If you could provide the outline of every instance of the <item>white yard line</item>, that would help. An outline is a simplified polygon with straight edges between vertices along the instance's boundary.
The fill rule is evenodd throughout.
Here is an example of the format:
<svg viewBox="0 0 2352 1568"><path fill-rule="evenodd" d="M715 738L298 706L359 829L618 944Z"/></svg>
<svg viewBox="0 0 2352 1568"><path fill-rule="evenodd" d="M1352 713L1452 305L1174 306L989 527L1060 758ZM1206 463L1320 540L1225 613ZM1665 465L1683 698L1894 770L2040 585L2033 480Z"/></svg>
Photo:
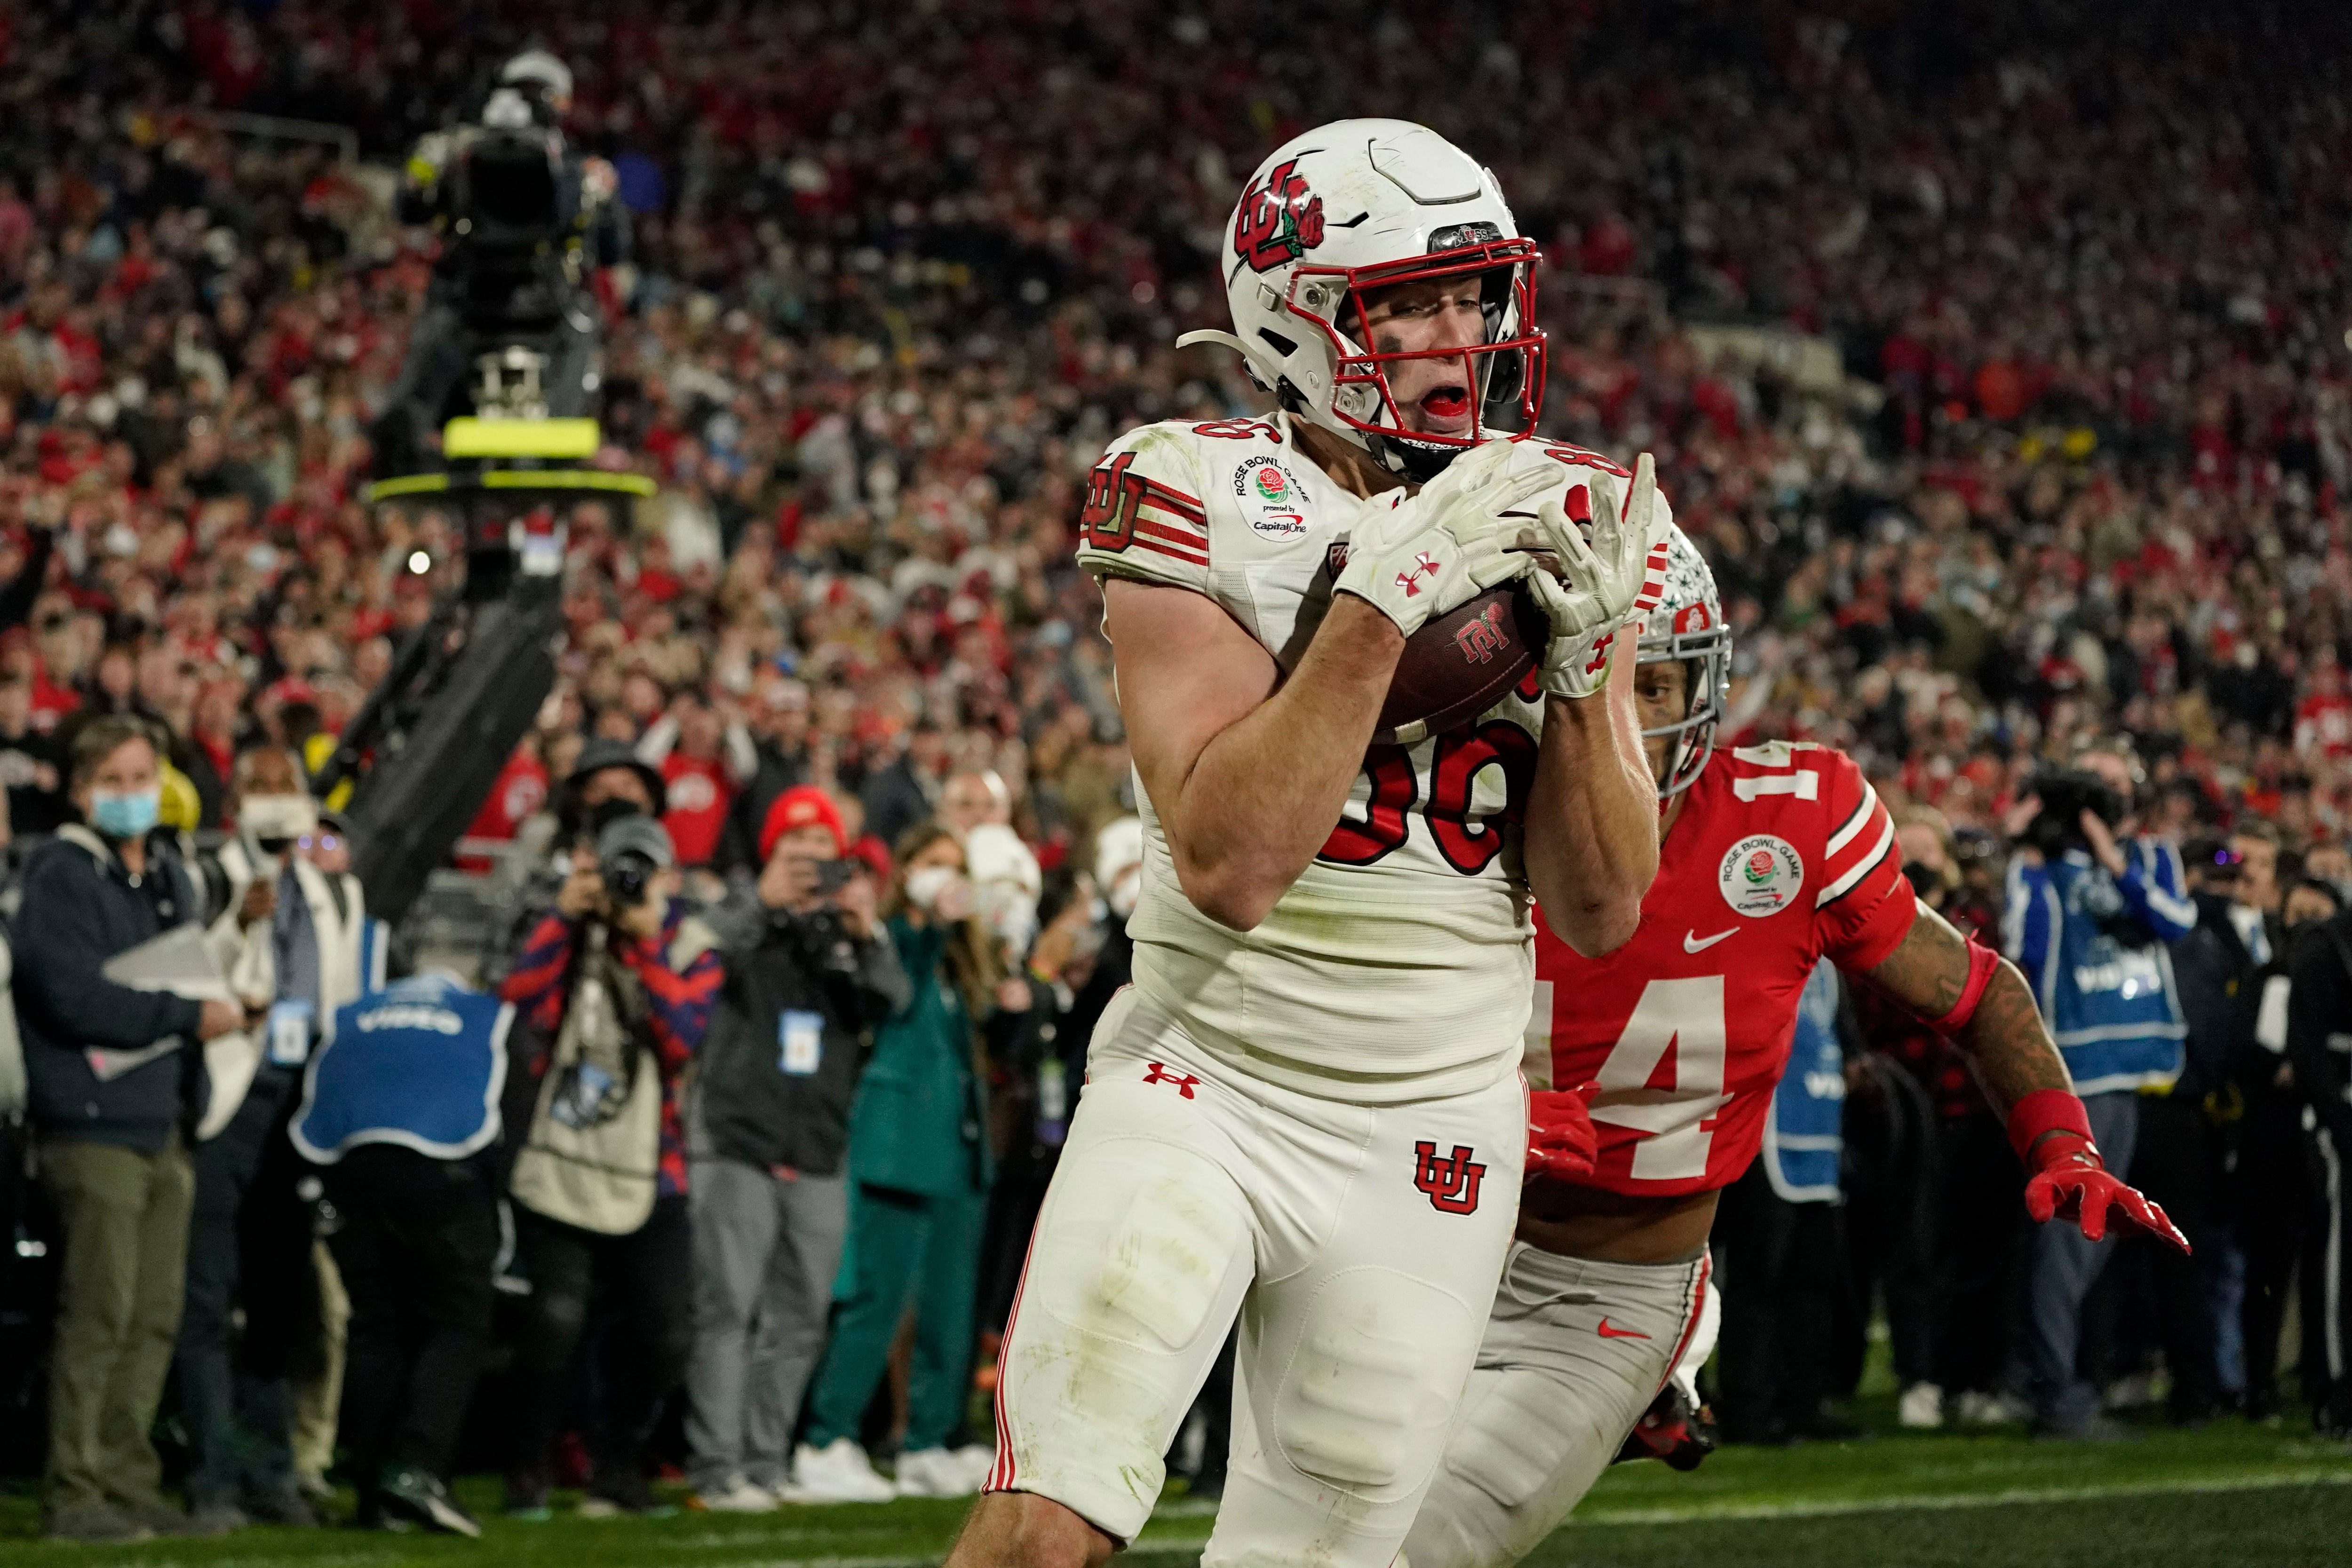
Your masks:
<svg viewBox="0 0 2352 1568"><path fill-rule="evenodd" d="M2015 1504L2062 1503L2159 1495L2231 1493L2304 1486L2352 1484L2352 1469L2338 1468L2276 1469L2208 1479L2022 1489L1968 1494L1910 1493L1838 1500L1698 1504L1685 1508L1612 1509L1580 1513L1568 1526L1653 1526L1991 1508ZM774 1556L778 1540L744 1540L747 1555L738 1558L696 1552L701 1568L936 1568L939 1558L927 1556ZM1204 1542L1200 1538L1146 1535L1120 1555L1125 1558L1197 1554ZM723 1544L715 1531L694 1541L706 1550ZM656 1554L679 1543L647 1540L648 1552ZM267 1568L287 1568L288 1559L272 1559ZM233 1568L229 1563L207 1563L203 1568ZM262 1560L253 1559L250 1568L263 1568Z"/></svg>
<svg viewBox="0 0 2352 1568"><path fill-rule="evenodd" d="M2352 1471L2340 1469L2263 1471L2214 1479L2026 1489L1975 1493L1895 1494L1863 1499L1709 1504L1674 1508L1595 1510L1575 1515L1570 1525L1664 1525L1784 1519L1822 1518L1886 1512L1948 1511L2050 1502L2069 1502L2158 1495L2226 1493L2299 1486L2352 1484Z"/></svg>

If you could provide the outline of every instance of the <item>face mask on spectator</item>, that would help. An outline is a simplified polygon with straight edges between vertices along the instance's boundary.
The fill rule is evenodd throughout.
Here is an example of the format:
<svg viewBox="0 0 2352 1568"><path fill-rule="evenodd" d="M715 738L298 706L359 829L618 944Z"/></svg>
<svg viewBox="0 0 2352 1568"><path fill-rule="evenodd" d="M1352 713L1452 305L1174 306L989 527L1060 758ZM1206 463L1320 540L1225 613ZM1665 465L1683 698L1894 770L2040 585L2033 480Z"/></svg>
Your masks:
<svg viewBox="0 0 2352 1568"><path fill-rule="evenodd" d="M918 907L929 911L935 907L941 894L952 884L960 880L960 873L950 867L935 865L919 868L908 873L905 883L908 899Z"/></svg>
<svg viewBox="0 0 2352 1568"><path fill-rule="evenodd" d="M239 802L238 825L264 847L279 846L309 832L317 825L316 804L309 795L300 793L245 795Z"/></svg>
<svg viewBox="0 0 2352 1568"><path fill-rule="evenodd" d="M1139 900L1140 885L1140 866L1130 868L1110 884L1106 900L1108 912L1123 922L1130 918Z"/></svg>
<svg viewBox="0 0 2352 1568"><path fill-rule="evenodd" d="M980 889L981 911L992 934L996 936L1014 957L1026 956L1038 930L1037 902L1015 883L996 881Z"/></svg>
<svg viewBox="0 0 2352 1568"><path fill-rule="evenodd" d="M155 826L160 818L161 787L136 792L94 792L89 815L90 826L102 836L121 841L142 837Z"/></svg>

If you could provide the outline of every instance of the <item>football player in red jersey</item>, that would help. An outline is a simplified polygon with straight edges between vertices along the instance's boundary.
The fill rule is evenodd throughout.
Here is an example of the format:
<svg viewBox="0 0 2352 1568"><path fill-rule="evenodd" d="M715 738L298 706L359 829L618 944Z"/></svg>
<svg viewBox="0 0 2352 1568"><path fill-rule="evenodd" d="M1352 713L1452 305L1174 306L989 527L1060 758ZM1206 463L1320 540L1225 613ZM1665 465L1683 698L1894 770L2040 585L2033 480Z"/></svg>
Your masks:
<svg viewBox="0 0 2352 1568"><path fill-rule="evenodd" d="M1832 747L1785 741L1714 755L1729 671L1729 636L1706 562L1675 529L1664 595L1638 646L1635 694L1663 803L1661 862L1632 941L1600 958L1582 958L1539 929L1530 1080L1548 1056L1551 1081L1534 1090L1528 1186L1500 1291L1441 1469L1406 1542L1411 1568L1515 1563L1561 1522L1627 1438L1697 1331L1708 1292L1707 1238L1719 1195L1755 1158L1808 977L1821 957L1938 1028L1966 1054L2031 1174L2025 1201L2036 1221L2060 1217L2095 1240L2109 1228L2147 1229L2187 1249L2161 1209L2105 1171L2067 1074L2020 972L1918 903L1901 873L1893 821L1853 761Z"/></svg>

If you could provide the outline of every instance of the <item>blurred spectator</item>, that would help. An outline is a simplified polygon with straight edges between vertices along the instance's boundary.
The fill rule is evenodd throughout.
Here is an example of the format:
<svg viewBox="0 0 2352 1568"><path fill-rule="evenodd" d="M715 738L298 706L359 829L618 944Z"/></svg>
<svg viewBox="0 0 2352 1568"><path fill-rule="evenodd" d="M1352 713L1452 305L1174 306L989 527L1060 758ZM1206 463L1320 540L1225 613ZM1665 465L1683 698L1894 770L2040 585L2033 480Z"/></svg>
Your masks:
<svg viewBox="0 0 2352 1568"><path fill-rule="evenodd" d="M1003 826L1011 822L1012 799L1003 779L992 768L967 768L951 774L941 787L938 807L938 821L961 835L967 835L982 825Z"/></svg>
<svg viewBox="0 0 2352 1568"><path fill-rule="evenodd" d="M2297 1091L2317 1123L2314 1139L2320 1166L2315 1222L2320 1244L2305 1252L2317 1288L2305 1291L2304 1301L2317 1308L2316 1352L2305 1355L2302 1382L2318 1431L2332 1437L2352 1437L2352 1366L2347 1364L2346 1277L2344 1163L2352 1148L2352 1082L2347 1082L2347 1058L2352 1051L2352 1031L2344 1027L2352 1017L2352 910L2303 924L2291 954L2285 1051Z"/></svg>
<svg viewBox="0 0 2352 1568"><path fill-rule="evenodd" d="M897 756L869 777L861 796L868 831L887 845L897 845L914 826L930 817L941 792L948 747L945 735L936 723L919 720L911 728Z"/></svg>
<svg viewBox="0 0 2352 1568"><path fill-rule="evenodd" d="M184 869L149 842L160 809L159 759L144 723L113 716L84 727L70 755L69 792L80 821L68 826L29 860L15 932L13 988L22 1030L41 1180L59 1213L65 1248L52 1355L48 1462L43 1493L44 1531L58 1539L117 1543L191 1530L191 1517L162 1497L160 1463L149 1437L180 1322L194 1181L186 1133L204 1090L198 1042L244 1028L247 1017L237 1004L130 989L101 976L104 962L196 917L197 894Z"/></svg>
<svg viewBox="0 0 2352 1568"><path fill-rule="evenodd" d="M850 1117L851 1267L844 1298L809 1396L806 1441L797 1452L796 1480L803 1492L818 1500L874 1500L892 1495L892 1484L876 1474L856 1439L866 1405L881 1380L901 1317L911 1311L915 1325L907 1435L898 1468L898 1492L950 1497L977 1491L992 1455L949 1448L969 1393L978 1255L993 1166L983 1076L977 1069L978 1025L997 1009L1025 1009L1025 988L1005 977L978 912L959 836L940 823L910 829L897 846L898 874L886 906L888 930L912 989L912 1001L881 1028Z"/></svg>
<svg viewBox="0 0 2352 1568"><path fill-rule="evenodd" d="M19 834L44 835L53 831L71 817L60 759L63 754L52 735L44 734L35 724L30 681L16 673L0 673L0 785L5 785L11 826Z"/></svg>
<svg viewBox="0 0 2352 1568"><path fill-rule="evenodd" d="M691 1345L692 1254L687 1167L677 1089L705 1034L721 975L710 932L670 895L672 859L665 832L638 805L650 792L632 774L634 760L589 769L583 753L580 799L596 793L556 903L539 915L502 989L524 1030L514 1051L524 1089L537 1092L512 1179L519 1255L531 1283L530 1322L516 1371L515 1446L507 1478L506 1511L533 1517L546 1511L562 1394L593 1300L602 1296L613 1309L604 1395L587 1436L594 1466L584 1510L591 1517L647 1512L655 1507L641 1448L683 1374ZM606 871L633 875L635 884L608 883Z"/></svg>
<svg viewBox="0 0 2352 1568"><path fill-rule="evenodd" d="M205 1126L214 1130L197 1145L185 1302L175 1358L192 1458L184 1487L199 1529L210 1534L241 1527L252 1518L305 1526L317 1521L295 1485L291 1449L290 1358L317 1307L310 1268L311 1215L296 1193L299 1166L284 1134L312 1037L306 1009L318 1006L320 941L291 864L298 840L318 829L298 758L282 748L263 746L237 758L229 805L242 830L214 860L226 879L215 931L234 982L249 988L248 1006L270 1010L282 996L297 999L295 1010L271 1013L243 1051L236 1074L212 1073ZM277 917L306 945L310 989L289 985ZM343 878L339 890L352 914L346 968L355 983L362 920L356 879Z"/></svg>
<svg viewBox="0 0 2352 1568"><path fill-rule="evenodd" d="M528 822L517 837L518 853L532 858L519 869L522 884L517 904L522 912L499 946L484 956L485 978L503 980L521 945L538 929L547 908L574 877L578 854L593 852L592 817L601 810L627 809L657 819L667 808L667 792L661 775L621 741L599 738L580 746L546 812Z"/></svg>
<svg viewBox="0 0 2352 1568"><path fill-rule="evenodd" d="M1780 1444L1834 1436L1827 1407L1832 1324L1842 1270L1840 1127L1847 1084L1840 1020L1842 987L1835 966L1825 958L1817 965L1802 993L1788 1064L1774 1095L1761 1154L1741 1179L1725 1191L1709 1243L1724 1289L1716 1407L1727 1441Z"/></svg>
<svg viewBox="0 0 2352 1568"><path fill-rule="evenodd" d="M2314 1210L2320 1206L2311 1175L2315 1157L2292 1064L2285 1056L2291 989L2290 957L2306 928L2336 914L2344 903L2332 883L2305 879L2285 892L2268 960L2258 978L2252 1021L2234 1068L2243 1103L2231 1195L2235 1234L2245 1259L2242 1323L2247 1379L2244 1411L2252 1421L2272 1421L2281 1407L2276 1375L2290 1281L2303 1258L2304 1350L2300 1359L2308 1393L2320 1379L2325 1353L2319 1339L2321 1253L2309 1245Z"/></svg>
<svg viewBox="0 0 2352 1568"><path fill-rule="evenodd" d="M694 1165L695 1348L688 1376L689 1477L704 1506L716 1511L767 1511L791 1483L793 1430L824 1336L850 1213L845 1164L850 1111L867 1030L908 1008L912 997L894 945L879 923L875 883L862 862L842 861L848 844L837 809L815 788L800 785L776 797L761 836L767 857L756 890L761 917L751 939L723 949L724 980L698 1069L697 1103L707 1151ZM850 875L836 886L829 872L845 864Z"/></svg>
<svg viewBox="0 0 2352 1568"><path fill-rule="evenodd" d="M331 1238L337 1270L352 1301L341 1427L361 1496L360 1521L478 1536L479 1525L450 1497L446 1482L489 1329L501 1228L491 1148L500 1134L499 1095L512 1009L438 977L418 976L343 1005L308 1069L290 1141L304 1158L323 1168L324 1187L341 1222Z"/></svg>
<svg viewBox="0 0 2352 1568"><path fill-rule="evenodd" d="M667 810L661 815L682 867L708 867L719 851L720 835L740 780L751 778L757 768L751 741L740 722L729 723L715 706L692 692L681 695L637 744L636 755L662 775Z"/></svg>
<svg viewBox="0 0 2352 1568"><path fill-rule="evenodd" d="M2133 832L2134 763L2118 749L2094 748L2080 755L2081 772L2069 781L2048 777L2036 789L2053 791L2064 780L2066 801L2090 801L2085 779L2105 785L2113 823L2091 804L2055 808L2038 829L2040 847L2021 846L2012 861L2004 917L2006 946L2042 1003L2046 1022L2070 1071L2107 1168L2129 1180L2139 1131L2141 1092L2168 1090L2182 1071L2183 1021L2163 947L2193 930L2197 907L2187 899L2179 851L2166 841ZM2101 1431L2100 1393L2076 1368L2083 1304L2113 1249L2114 1238L2092 1243L2070 1227L2042 1226L2032 1231L2023 1352L2028 1389L2041 1430L2074 1437ZM2029 794L2010 819L2012 834L2023 833L2043 817L2042 795Z"/></svg>
<svg viewBox="0 0 2352 1568"><path fill-rule="evenodd" d="M809 746L810 700L807 686L787 675L771 674L755 686L745 722L752 745L753 768L732 803L720 843L719 867L722 872L765 867L757 851L764 824L776 799L786 790L812 780L813 760Z"/></svg>

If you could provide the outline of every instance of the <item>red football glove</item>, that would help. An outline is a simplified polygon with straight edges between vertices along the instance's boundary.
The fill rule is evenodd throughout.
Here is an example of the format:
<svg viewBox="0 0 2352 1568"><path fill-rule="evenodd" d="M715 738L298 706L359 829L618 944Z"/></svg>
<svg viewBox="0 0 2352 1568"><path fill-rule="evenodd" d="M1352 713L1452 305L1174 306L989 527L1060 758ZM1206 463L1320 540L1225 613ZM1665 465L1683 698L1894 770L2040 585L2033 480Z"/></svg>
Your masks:
<svg viewBox="0 0 2352 1568"><path fill-rule="evenodd" d="M1529 1181L1543 1178L1573 1180L1591 1176L1598 1154L1597 1134L1589 1113L1586 1092L1536 1090L1529 1092L1529 1127L1525 1178Z"/></svg>
<svg viewBox="0 0 2352 1568"><path fill-rule="evenodd" d="M2084 1239L2095 1242L2104 1239L2111 1218L2126 1228L2138 1228L2189 1253L2190 1244L2158 1206L2107 1171L2095 1145L2076 1134L2061 1130L2039 1139L2027 1156L2034 1170L2023 1194L2030 1216L2039 1224L2056 1217L2076 1221Z"/></svg>

